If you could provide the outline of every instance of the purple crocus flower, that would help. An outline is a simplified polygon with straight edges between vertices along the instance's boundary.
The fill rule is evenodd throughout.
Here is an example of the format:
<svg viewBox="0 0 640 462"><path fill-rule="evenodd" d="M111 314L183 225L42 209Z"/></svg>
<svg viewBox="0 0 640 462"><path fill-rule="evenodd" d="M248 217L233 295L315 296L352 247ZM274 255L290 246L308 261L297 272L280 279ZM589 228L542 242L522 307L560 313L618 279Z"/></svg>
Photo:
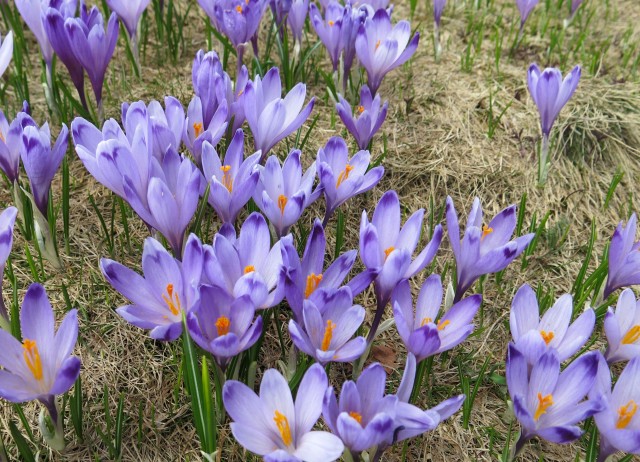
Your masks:
<svg viewBox="0 0 640 462"><path fill-rule="evenodd" d="M238 129L230 143L222 162L212 145L205 141L203 147L203 169L206 180L210 186L208 202L214 209L224 223L234 224L238 214L251 198L255 190L260 174L255 168L259 161L261 153L256 152L244 160L244 135L242 129Z"/></svg>
<svg viewBox="0 0 640 462"><path fill-rule="evenodd" d="M50 77L51 68L54 51L46 34L41 16L41 14L45 12L49 5L49 0L16 0L15 3L20 14L27 25L34 35L39 45Z"/></svg>
<svg viewBox="0 0 640 462"><path fill-rule="evenodd" d="M401 216L400 203L396 191L387 191L382 197L377 205L370 223L368 219L366 211L363 211L360 229L360 256L366 268L378 271L378 275L374 282L377 305L376 314L367 340L372 341L385 308L391 296L392 292L401 280L410 278L426 267L431 262L435 256L442 238L442 228L439 224L434 228L431 240L414 260L413 254L419 242L420 238L424 213L423 209L418 210L409 217L404 226L400 226Z"/></svg>
<svg viewBox="0 0 640 462"><path fill-rule="evenodd" d="M437 28L441 27L440 26L441 18L443 12L446 5L446 0L433 0L433 4L434 22Z"/></svg>
<svg viewBox="0 0 640 462"><path fill-rule="evenodd" d="M461 343L473 332L474 326L472 321L481 304L482 296L477 294L462 300L455 304L443 315L439 316L443 295L442 283L439 275L435 274L427 278L420 291L414 311L410 286L407 280L400 282L392 294L392 300L394 315L398 332L408 351L415 355L418 361L454 348Z"/></svg>
<svg viewBox="0 0 640 462"><path fill-rule="evenodd" d="M258 339L262 333L262 319L259 315L254 321L255 308L248 294L235 299L220 288L203 285L200 289L199 300L187 316L187 324L190 335L199 346L212 354L219 366L224 369L231 359L252 346Z"/></svg>
<svg viewBox="0 0 640 462"><path fill-rule="evenodd" d="M301 45L303 31L309 8L309 0L292 0L290 9L287 18L287 23L291 30L294 40L294 52L296 56L298 56Z"/></svg>
<svg viewBox="0 0 640 462"><path fill-rule="evenodd" d="M198 166L202 166L202 159L203 143L206 142L213 146L217 145L220 140L224 135L227 127L227 123L228 109L226 101L222 100L211 120L207 123L203 112L201 97L195 96L191 101L188 107L182 138L186 147L192 154Z"/></svg>
<svg viewBox="0 0 640 462"><path fill-rule="evenodd" d="M598 462L604 462L617 451L623 451L630 454L640 454L640 419L637 412L640 401L640 357L633 358L621 373L612 390L612 383L610 371L605 360L601 356L597 376L591 395L595 397L604 397L605 407L602 411L593 415L600 434L600 444Z"/></svg>
<svg viewBox="0 0 640 462"><path fill-rule="evenodd" d="M4 74L9 65L13 55L13 31L9 31L3 40L0 38L1 43L0 48L0 77Z"/></svg>
<svg viewBox="0 0 640 462"><path fill-rule="evenodd" d="M607 350L605 354L605 358L610 364L621 361L627 361L640 356L640 302L636 301L636 297L631 289L625 289L619 296L615 311L611 308L609 308L604 321L604 329L608 344Z"/></svg>
<svg viewBox="0 0 640 462"><path fill-rule="evenodd" d="M341 286L355 263L357 251L353 250L344 253L334 261L324 270L326 239L324 229L320 221L316 219L308 238L302 258L298 257L298 253L293 243L289 242L283 246L286 254L286 263L284 267L285 294L289 305L294 313L294 319L299 323L303 323L303 302L308 299L320 306L324 304L323 300ZM376 276L375 271L366 270L352 279L347 285L354 297L366 289Z"/></svg>
<svg viewBox="0 0 640 462"><path fill-rule="evenodd" d="M206 53L202 50L199 50L194 59L192 67L192 84L195 95L200 98L202 110L202 121L204 126L208 126L218 111L219 106L227 99L227 88L231 86L231 82L229 77L224 70L217 54L214 50Z"/></svg>
<svg viewBox="0 0 640 462"><path fill-rule="evenodd" d="M372 92L376 94L385 75L409 60L417 48L419 40L419 32L411 38L411 27L408 21L402 20L392 27L390 15L386 10L381 9L376 11L372 18L368 17L360 28L356 41L356 51L358 59L367 72L368 85Z"/></svg>
<svg viewBox="0 0 640 462"><path fill-rule="evenodd" d="M258 166L260 176L253 197L255 202L274 228L278 237L281 237L288 233L289 228L298 221L303 211L319 197L321 191L319 187L313 190L313 186L316 175L316 168L315 161L303 174L300 160L301 150L291 150L281 167L278 157L273 155L268 158L264 167Z"/></svg>
<svg viewBox="0 0 640 462"><path fill-rule="evenodd" d="M72 51L79 62L87 73L93 89L99 112L102 119L102 91L106 70L115 50L119 33L119 27L116 14L112 12L105 31L103 17L96 5L89 10L82 1L80 18L68 18L65 22L65 26L70 42L74 44Z"/></svg>
<svg viewBox="0 0 640 462"><path fill-rule="evenodd" d="M282 99L281 81L278 68L274 67L267 72L263 80L258 74L254 80L247 83L244 98L244 108L246 118L254 138L255 149L262 151L261 163L265 160L270 150L280 141L300 128L310 115L315 102L315 97L311 98L310 102L303 108L306 92L306 85L302 83L296 84L286 96Z"/></svg>
<svg viewBox="0 0 640 462"><path fill-rule="evenodd" d="M539 0L516 0L516 4L519 11L521 20L520 25L520 30L524 29L524 25L530 14L534 8L539 2Z"/></svg>
<svg viewBox="0 0 640 462"><path fill-rule="evenodd" d="M67 150L68 138L68 127L63 124L55 144L52 149L50 130L47 122L40 129L33 121L23 121L22 144L20 150L21 159L28 177L32 194L36 205L44 217L48 217L48 202L51 183L58 169Z"/></svg>
<svg viewBox="0 0 640 462"><path fill-rule="evenodd" d="M249 294L255 306L260 309L274 307L284 298L284 287L281 281L281 274L283 262L282 247L284 241L291 239L291 235L286 237L271 246L271 238L268 226L264 218L260 213L254 212L243 223L237 240L232 224L225 224L214 238L212 246L205 246L205 259L204 268L205 282L225 289L228 293L238 298L245 294Z"/></svg>
<svg viewBox="0 0 640 462"><path fill-rule="evenodd" d="M361 26L364 22L367 16L373 16L374 12L370 10L367 6L353 6L347 2L344 15L341 29L343 53L342 57L343 61L343 92L346 93L347 85L350 75L351 68L356 57L356 40Z"/></svg>
<svg viewBox="0 0 640 462"><path fill-rule="evenodd" d="M5 174L12 184L18 179L19 173L20 155L22 144L23 127L27 126L37 126L32 118L25 112L19 112L14 120L9 124L4 114L0 110L0 168Z"/></svg>
<svg viewBox="0 0 640 462"><path fill-rule="evenodd" d="M611 239L608 258L608 275L603 294L605 300L617 289L633 285L640 284L640 251L640 241L635 242L637 216L633 213L626 224L622 220L618 225Z"/></svg>
<svg viewBox="0 0 640 462"><path fill-rule="evenodd" d="M268 461L283 461L330 462L339 458L344 448L342 441L336 436L327 432L311 430L322 413L322 399L328 387L328 380L325 372L319 364L313 364L301 380L294 403L287 380L275 369L266 370L261 383L259 396L241 382L230 380L225 383L223 390L223 400L225 408L232 420L230 427L235 438L245 449L264 457Z"/></svg>
<svg viewBox="0 0 640 462"><path fill-rule="evenodd" d="M538 302L534 290L525 283L517 292L513 300L510 315L510 329L516 346L526 357L530 365L535 364L540 357L550 349L555 350L559 361L563 362L573 356L586 342L591 336L595 323L595 314L592 308L587 308L572 324L573 302L571 294L564 294L540 318Z"/></svg>
<svg viewBox="0 0 640 462"><path fill-rule="evenodd" d="M578 9L583 2L583 0L572 0L571 3L571 11L570 16L573 17L576 13Z"/></svg>
<svg viewBox="0 0 640 462"><path fill-rule="evenodd" d="M137 29L141 18L146 8L150 4L151 0L107 0L107 4L112 11L116 13L125 26L131 40L135 43L137 43Z"/></svg>
<svg viewBox="0 0 640 462"><path fill-rule="evenodd" d="M384 166L378 166L368 170L371 156L369 151L359 151L350 159L346 141L340 137L332 137L327 142L325 146L319 149L316 161L320 183L325 195L326 205L325 215L323 224L326 225L337 208L351 198L368 191L377 185L384 173Z"/></svg>
<svg viewBox="0 0 640 462"><path fill-rule="evenodd" d="M457 280L457 287L454 301L459 301L464 294L480 276L500 271L507 267L510 263L522 253L534 237L535 233L527 234L511 240L516 224L516 206L512 205L499 212L487 225L483 224L483 214L479 198L475 197L468 219L463 238L460 241L459 221L452 199L448 195L446 203L446 219L450 243L456 260Z"/></svg>
<svg viewBox="0 0 640 462"><path fill-rule="evenodd" d="M35 283L30 285L25 295L20 314L20 322L23 341L19 341L8 332L0 329L0 397L12 402L19 403L37 399L45 406L55 427L55 432L62 446L54 448L60 450L64 448L64 436L62 424L54 398L68 391L74 384L79 375L81 364L80 359L71 355L76 343L78 331L77 309L68 311L56 333L54 322L54 313L43 286Z"/></svg>
<svg viewBox="0 0 640 462"><path fill-rule="evenodd" d="M290 11L292 4L292 0L269 0L269 5L273 14L277 28L281 35L284 31L284 22L286 18Z"/></svg>
<svg viewBox="0 0 640 462"><path fill-rule="evenodd" d="M346 15L345 7L336 1L332 0L327 5L324 12L324 18L319 10L313 2L309 8L309 15L311 23L318 36L326 48L333 65L333 71L337 72L341 54L344 48L344 41L342 31L343 21Z"/></svg>
<svg viewBox="0 0 640 462"><path fill-rule="evenodd" d="M571 442L579 438L583 432L578 423L603 409L603 399L583 400L595 382L600 352L593 352L582 355L561 372L559 359L555 351L550 350L541 356L528 374L529 368L525 354L510 342L506 367L506 376L509 393L512 399L515 415L522 427L521 436L516 445L516 454L521 450L526 442L536 436L551 442L563 444Z"/></svg>
<svg viewBox="0 0 640 462"><path fill-rule="evenodd" d="M303 320L299 323L292 319L289 323L289 332L295 346L323 365L329 362L350 362L360 357L365 350L367 345L364 337L358 337L352 338L364 320L365 310L361 305L353 305L353 297L351 291L348 287L343 287L327 295L324 300L317 304L308 299L303 302Z"/></svg>
<svg viewBox="0 0 640 462"><path fill-rule="evenodd" d="M132 325L150 331L150 338L163 341L172 341L178 338L182 331L182 315L190 311L198 300L203 262L203 248L198 238L192 234L187 241L182 262L172 257L158 241L150 237L145 240L142 259L143 276L115 261L104 258L100 260L100 268L106 280L132 304L119 307L116 312Z"/></svg>
<svg viewBox="0 0 640 462"><path fill-rule="evenodd" d="M381 105L380 95L378 94L373 98L368 87L365 84L360 91L360 105L353 109L347 101L340 95L338 95L339 103L335 105L337 113L349 132L353 135L360 149L367 150L374 135L379 130L387 115L388 101Z"/></svg>
<svg viewBox="0 0 640 462"><path fill-rule="evenodd" d="M9 318L2 294L2 283L5 266L11 252L13 240L13 232L15 221L18 211L16 207L11 206L4 209L0 215L0 329L10 330Z"/></svg>

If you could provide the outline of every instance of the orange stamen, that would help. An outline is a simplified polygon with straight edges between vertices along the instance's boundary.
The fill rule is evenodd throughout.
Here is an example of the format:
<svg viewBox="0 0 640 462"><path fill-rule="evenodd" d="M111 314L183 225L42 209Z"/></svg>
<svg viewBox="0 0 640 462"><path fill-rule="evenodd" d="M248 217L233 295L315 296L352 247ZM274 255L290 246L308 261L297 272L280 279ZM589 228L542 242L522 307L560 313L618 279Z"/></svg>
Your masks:
<svg viewBox="0 0 640 462"><path fill-rule="evenodd" d="M329 19L328 24L330 27L334 26L335 22L332 20L330 20Z"/></svg>
<svg viewBox="0 0 640 462"><path fill-rule="evenodd" d="M195 137L198 138L203 132L203 124L198 122L197 122L193 124L193 125Z"/></svg>
<svg viewBox="0 0 640 462"><path fill-rule="evenodd" d="M395 249L395 247L394 246L390 246L390 247L384 250L385 256L385 261L389 256Z"/></svg>
<svg viewBox="0 0 640 462"><path fill-rule="evenodd" d="M552 394L549 394L543 397L540 391L537 395L539 403L536 409L534 416L534 421L538 421L541 416L546 413L548 408L554 404Z"/></svg>
<svg viewBox="0 0 640 462"><path fill-rule="evenodd" d="M630 329L628 330L624 336L621 341L622 344L632 344L637 342L640 338L640 325L635 325Z"/></svg>
<svg viewBox="0 0 640 462"><path fill-rule="evenodd" d="M291 431L287 417L281 413L277 409L274 414L274 420L276 424L283 442L287 446L291 445L292 441Z"/></svg>
<svg viewBox="0 0 640 462"><path fill-rule="evenodd" d="M235 8L236 12L238 13L242 13L243 11L243 9L241 5L237 5Z"/></svg>
<svg viewBox="0 0 640 462"><path fill-rule="evenodd" d="M280 194L278 198L278 208L280 209L281 213L281 215L284 215L284 211L287 203L288 202L288 198L284 195Z"/></svg>
<svg viewBox="0 0 640 462"><path fill-rule="evenodd" d="M362 114L364 112L365 108L361 105L357 107L357 110L359 114Z"/></svg>
<svg viewBox="0 0 640 462"><path fill-rule="evenodd" d="M23 346L23 356L26 364L36 380L40 381L43 377L43 373L42 364L37 345L35 340L24 339L22 344Z"/></svg>
<svg viewBox="0 0 640 462"><path fill-rule="evenodd" d="M230 320L229 318L225 316L221 316L216 320L215 325L217 329L218 336L228 335L230 328Z"/></svg>
<svg viewBox="0 0 640 462"><path fill-rule="evenodd" d="M379 40L378 39L375 46L375 50L377 50L379 48L381 41Z"/></svg>
<svg viewBox="0 0 640 462"><path fill-rule="evenodd" d="M545 342L546 345L550 345L549 344L553 339L555 335L554 336L554 332L550 331L551 332L547 332L543 330L541 331L540 332L541 336Z"/></svg>
<svg viewBox="0 0 640 462"><path fill-rule="evenodd" d="M626 428L634 416L637 411L638 407L634 400L630 400L626 405L619 408L618 411L618 419L616 424L616 428L621 429Z"/></svg>
<svg viewBox="0 0 640 462"><path fill-rule="evenodd" d="M336 326L337 325L330 320L327 320L325 331L322 342L321 346L321 350L324 351L328 351L332 337L333 330L334 330Z"/></svg>
<svg viewBox="0 0 640 462"><path fill-rule="evenodd" d="M440 331L444 330L450 323L450 320L446 320L444 321L440 321L437 326L437 329Z"/></svg>
<svg viewBox="0 0 640 462"><path fill-rule="evenodd" d="M322 281L323 275L321 274L316 275L315 273L311 273L311 274L307 276L305 292L305 299L309 298L309 297L317 288L320 282Z"/></svg>
<svg viewBox="0 0 640 462"><path fill-rule="evenodd" d="M336 188L340 187L343 181L347 180L351 171L352 171L354 167L348 164L347 164L344 169L339 175L336 184Z"/></svg>
<svg viewBox="0 0 640 462"><path fill-rule="evenodd" d="M247 273L253 272L255 271L255 267L252 265L246 265L244 269L244 274L249 274Z"/></svg>
<svg viewBox="0 0 640 462"><path fill-rule="evenodd" d="M231 166L227 165L224 165L220 167L220 168L223 173L222 182L223 186L225 186L227 190L231 193L233 189L233 180L230 174Z"/></svg>
<svg viewBox="0 0 640 462"><path fill-rule="evenodd" d="M493 228L486 226L488 225L483 225L482 230L482 234L481 239L483 239L494 231Z"/></svg>
<svg viewBox="0 0 640 462"><path fill-rule="evenodd" d="M360 413L353 411L352 411L348 413L349 415L350 416L356 420L359 424L362 424L362 416Z"/></svg>
<svg viewBox="0 0 640 462"><path fill-rule="evenodd" d="M166 289L167 295L162 295L163 300L167 303L168 307L173 315L176 316L180 314L181 310L181 305L178 294L174 292L174 287L171 283L166 285Z"/></svg>
<svg viewBox="0 0 640 462"><path fill-rule="evenodd" d="M428 317L426 317L422 319L420 327L422 327L432 322L432 319Z"/></svg>

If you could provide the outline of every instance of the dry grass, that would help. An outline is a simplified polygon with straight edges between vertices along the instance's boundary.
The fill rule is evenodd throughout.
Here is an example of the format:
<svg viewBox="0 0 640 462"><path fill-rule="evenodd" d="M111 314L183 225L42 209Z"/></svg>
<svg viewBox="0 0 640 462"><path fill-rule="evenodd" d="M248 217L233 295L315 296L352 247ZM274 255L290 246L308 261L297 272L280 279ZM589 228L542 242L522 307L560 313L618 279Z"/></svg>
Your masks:
<svg viewBox="0 0 640 462"><path fill-rule="evenodd" d="M604 7L600 0L586 0L590 26L583 48L569 55L567 67L607 40L611 43L598 68L598 75L584 74L577 93L558 120L550 181L544 191L536 187L535 147L539 134L536 109L526 90L526 68L533 60L547 65L548 36L528 36L512 60L504 52L499 73L495 71L492 36L500 10L509 28L514 12L512 0L497 0L485 20L485 39L470 73L462 72L460 63L468 41L466 13L473 1L450 0L443 22L444 51L440 62L435 64L430 47L431 12L421 3L414 19L424 37L413 62L390 75L380 91L391 103L383 131L387 139L386 174L378 189L353 201L344 209L348 222L345 248L356 248L359 216L364 207L370 211L385 190L396 188L407 211L429 206L431 197L439 211L447 194L452 196L459 211L467 210L474 196L480 197L488 217L527 194L526 227L534 216L551 212L547 227L550 233L562 223L569 224L567 240L556 248L544 237L525 271L520 271L519 260L508 269L499 287L490 276L484 285L483 331L445 358L437 359L421 404L429 405L460 391L456 358L465 358L465 372L473 377L487 357L495 374L502 374L508 337L508 312L512 296L521 283L542 284L559 293L569 290L582 262L592 220L598 220L598 255L617 222L638 205L637 181L640 138L640 92L637 81L619 63L625 48L638 41L638 31L632 27L640 18L637 0L610 2L607 16L599 13ZM106 285L98 269L98 260L107 255L100 225L86 198L91 193L104 216L111 218L111 195L91 178L76 157L72 155L72 238L64 272L57 274L48 266L46 286L60 316L65 305L60 288L64 282L81 314L80 344L76 351L83 361L82 379L85 397L85 440L81 442L69 433L70 444L64 454L43 453L44 459L73 461L108 460L108 453L97 432L107 428L102 401L105 386L109 389L110 411L113 416L119 394L126 396L122 460L153 461L199 459L198 441L190 419L189 402L181 386L176 387L179 365L174 354L179 347L151 342L142 331L127 325L112 310L124 301ZM506 411L505 387L488 380L483 383L475 401L469 429L463 429L459 414L409 446L408 461L492 460L501 451L511 418ZM120 101L160 99L169 93L188 103L191 94L190 69L194 52L205 45L201 11L193 7L186 32L186 51L175 67L156 58L158 44L149 45L141 81L135 80L121 48L109 75L106 114L119 120ZM320 98L314 112L321 116L304 153L309 162L328 137L341 133L342 127L332 128L330 115L333 110L321 83L307 88ZM138 268L146 228L136 219L130 220L134 248L129 253L116 218L116 260ZM528 447L523 460L536 460L541 454L548 461L572 460L578 448L536 443ZM378 341L394 351L389 364L394 385L398 381L405 353L393 329ZM235 444L226 426L220 429L221 460L246 460L247 455ZM23 290L31 279L22 251L25 242L17 238L13 258ZM492 139L487 138L489 97L498 111L510 104ZM274 367L278 356L277 338L271 333L262 354L261 367ZM605 194L617 168L626 171L609 208L603 209ZM32 104L37 120L45 120L43 94L34 77ZM531 18L530 29L541 30L544 15L542 4ZM336 385L350 372L348 366L333 368L332 381ZM446 242L438 255L437 272L452 255ZM4 441L8 441L7 422L12 415L9 407L0 414ZM407 4L396 4L394 18L409 17ZM371 290L358 301L369 308L375 307ZM399 460L401 446L385 456L384 460ZM36 406L25 408L31 423L36 421ZM567 30L567 40L579 33L576 26ZM380 154L383 143L377 138L374 157ZM303 217L310 224L313 214Z"/></svg>

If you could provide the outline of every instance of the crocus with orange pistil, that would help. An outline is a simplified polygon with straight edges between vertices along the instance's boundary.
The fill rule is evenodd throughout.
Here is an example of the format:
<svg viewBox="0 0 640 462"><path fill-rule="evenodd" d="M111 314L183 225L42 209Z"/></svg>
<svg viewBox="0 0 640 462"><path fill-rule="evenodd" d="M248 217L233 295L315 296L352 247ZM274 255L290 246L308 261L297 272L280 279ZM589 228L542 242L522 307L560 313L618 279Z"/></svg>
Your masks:
<svg viewBox="0 0 640 462"><path fill-rule="evenodd" d="M608 298L616 289L633 285L640 284L640 241L635 240L637 229L637 217L634 212L627 222L621 221L618 225L611 239L610 244L608 258L608 273L607 280L603 294L604 299Z"/></svg>
<svg viewBox="0 0 640 462"><path fill-rule="evenodd" d="M323 17L320 11L314 3L311 3L309 7L309 15L310 21L319 38L327 50L333 66L333 71L337 72L340 61L340 57L343 51L345 44L342 32L343 22L351 12L345 7L336 1L332 1L326 6Z"/></svg>
<svg viewBox="0 0 640 462"><path fill-rule="evenodd" d="M620 294L615 311L610 307L605 317L604 324L604 329L608 342L608 346L605 355L605 357L610 364L616 362L629 360L640 356L640 302L638 302L632 289L626 289Z"/></svg>
<svg viewBox="0 0 640 462"><path fill-rule="evenodd" d="M345 125L348 131L352 134L361 150L368 149L369 144L374 136L380 128L386 117L388 106L388 100L381 104L381 99L379 94L373 97L368 87L365 84L360 91L360 104L353 109L343 97L338 94L339 102L336 106L336 110L340 118Z"/></svg>

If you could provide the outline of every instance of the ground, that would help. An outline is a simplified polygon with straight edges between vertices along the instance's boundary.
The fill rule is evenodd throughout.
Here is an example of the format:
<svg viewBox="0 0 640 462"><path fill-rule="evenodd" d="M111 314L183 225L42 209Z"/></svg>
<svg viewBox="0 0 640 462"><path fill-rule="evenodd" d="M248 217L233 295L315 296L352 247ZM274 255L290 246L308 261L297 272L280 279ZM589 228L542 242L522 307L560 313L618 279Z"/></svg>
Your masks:
<svg viewBox="0 0 640 462"><path fill-rule="evenodd" d="M421 33L421 43L412 61L389 75L379 91L390 102L387 119L373 145L373 159L382 154L386 144L385 176L375 190L352 201L344 210L346 225L344 249L357 248L359 218L363 209L371 211L385 190L396 189L407 216L422 206L439 221L447 194L453 198L460 215L464 217L474 197L480 197L487 217L527 196L523 230L550 214L524 269L519 258L507 270L498 284L492 275L484 281L482 314L477 318L478 332L459 348L436 359L418 403L426 407L461 391L460 376L470 378L472 387L485 360L489 367L479 386L467 428L463 428L461 412L407 447L406 461L496 460L502 451L513 420L506 402L506 388L502 382L508 334L508 315L512 297L523 282L558 295L570 291L585 256L593 222L598 233L590 269L596 267L616 224L637 209L640 148L640 90L637 77L640 9L636 0L586 0L574 22L564 29L562 23L569 13L568 0L547 0L538 5L526 25L522 43L510 53L519 21L513 0L450 0L442 20L442 57L437 63L433 55L431 2L418 3L411 25ZM129 215L131 249L127 246L119 210L112 219L113 196L90 176L70 149L71 211L69 252L62 250L65 269L59 273L45 262L46 286L59 318L66 308L62 290L64 283L73 306L80 309L80 337L76 354L83 360L82 379L85 401L84 439L80 441L68 424L69 448L62 454L53 454L43 445L38 446L45 459L73 461L112 460L108 446L119 396L125 397L122 460L166 461L200 459L197 436L192 425L189 401L179 380L178 345L154 343L142 331L125 323L113 310L125 301L105 282L98 268L99 258L107 256L139 269L142 243L148 232L137 217ZM160 99L173 94L186 105L191 97L191 63L196 50L206 47L204 13L192 2L185 21L184 42L176 60L167 59L165 43L159 43L154 33L152 10L148 10L148 38L143 50L141 79L136 79L120 43L106 83L105 116L120 119L120 101ZM536 147L540 138L537 110L526 89L526 71L531 62L560 67L565 73L578 63L584 67L578 91L559 117L552 139L552 166L545 189L536 186ZM330 136L341 134L352 143L336 116L323 79L309 72L306 90L318 98L313 114L320 117L302 153L307 165ZM379 338L372 358L382 362L391 374L390 392L396 388L407 355L393 328ZM49 120L57 133L61 122L46 113L36 44L26 32L30 47L32 108L37 121ZM534 442L528 446L521 460L569 461L584 453L584 444L561 446ZM12 259L22 295L33 277L24 258L25 240L16 238ZM220 426L220 460L253 460L232 439L227 424ZM273 328L261 353L260 370L276 366L280 348ZM111 256L97 212L88 201L91 194L109 229L112 222L115 244ZM452 264L452 254L446 238L432 270L440 272ZM8 421L16 416L8 405L0 414L3 440L9 442ZM313 55L314 69L331 69L323 48ZM339 384L351 372L348 366L331 369L331 383ZM410 16L409 5L397 1L393 15L396 21ZM357 300L372 314L375 300L371 289ZM604 201L615 174L625 173L606 207ZM37 406L26 405L25 415L35 430ZM402 460L402 445L387 453L383 460ZM6 97L12 115L18 103L10 89ZM205 216L216 230L218 221L209 209ZM302 219L310 224L318 208L306 213ZM59 197L61 181L57 175L53 195ZM10 204L10 195L3 194L2 207ZM186 4L178 3L177 9L184 14ZM600 322L595 335L602 339ZM227 70L236 68L232 58ZM317 39L309 33L309 45ZM414 286L427 276L420 274Z"/></svg>

